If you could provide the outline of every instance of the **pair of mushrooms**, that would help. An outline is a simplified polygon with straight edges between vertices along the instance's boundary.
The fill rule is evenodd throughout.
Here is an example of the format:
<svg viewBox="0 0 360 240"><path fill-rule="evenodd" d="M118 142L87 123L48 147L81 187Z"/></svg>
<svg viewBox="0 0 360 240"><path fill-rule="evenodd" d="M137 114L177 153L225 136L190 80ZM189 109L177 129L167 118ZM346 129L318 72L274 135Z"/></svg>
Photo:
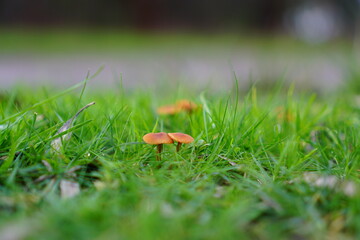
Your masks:
<svg viewBox="0 0 360 240"><path fill-rule="evenodd" d="M198 108L198 105L188 100L184 99L176 102L176 104L172 105L168 105L162 106L157 109L157 113L161 115L173 115L183 111L190 113L191 113Z"/></svg>
<svg viewBox="0 0 360 240"><path fill-rule="evenodd" d="M193 142L194 140L191 136L183 133L169 133L161 132L159 133L150 133L143 136L143 140L148 144L157 145L157 160L161 160L160 153L161 153L163 148L163 144L171 144L175 141L178 142L176 149L178 153L180 149L182 144L187 144Z"/></svg>

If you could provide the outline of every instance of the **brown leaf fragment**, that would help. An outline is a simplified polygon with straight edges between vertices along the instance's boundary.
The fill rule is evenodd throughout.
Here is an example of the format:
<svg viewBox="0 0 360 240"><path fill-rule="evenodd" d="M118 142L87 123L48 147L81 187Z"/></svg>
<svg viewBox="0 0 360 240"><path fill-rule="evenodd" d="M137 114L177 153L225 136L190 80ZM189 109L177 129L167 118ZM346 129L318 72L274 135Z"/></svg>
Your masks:
<svg viewBox="0 0 360 240"><path fill-rule="evenodd" d="M352 181L339 179L337 176L333 175L321 175L316 173L308 172L303 174L303 180L309 184L309 185L317 187L322 187L334 190L338 192L340 192L346 195L347 196L353 196L357 193L358 189L357 185Z"/></svg>
<svg viewBox="0 0 360 240"><path fill-rule="evenodd" d="M0 228L0 239L5 240L18 240L27 239L27 237L35 232L39 229L39 223L35 221L33 220L35 219L28 219L24 220L11 222L6 224Z"/></svg>
<svg viewBox="0 0 360 240"><path fill-rule="evenodd" d="M79 183L70 180L62 179L60 182L60 184L61 198L66 199L72 198L80 193L80 187Z"/></svg>

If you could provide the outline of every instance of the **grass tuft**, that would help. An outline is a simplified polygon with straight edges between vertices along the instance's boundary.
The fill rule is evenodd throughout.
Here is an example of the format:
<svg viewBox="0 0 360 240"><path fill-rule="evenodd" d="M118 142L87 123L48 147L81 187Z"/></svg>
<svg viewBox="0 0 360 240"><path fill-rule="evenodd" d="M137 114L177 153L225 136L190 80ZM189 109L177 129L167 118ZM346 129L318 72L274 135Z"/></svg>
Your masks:
<svg viewBox="0 0 360 240"><path fill-rule="evenodd" d="M84 86L84 82L59 93L50 90L28 93L21 89L0 96L0 238L10 235L27 239L64 239L69 237L79 239L283 239L321 239L331 237L339 239L360 237L360 202L359 194L360 144L359 97L355 91L345 95L335 93L328 97L296 92L293 87L287 89L259 90L255 86L246 93L236 91L220 93L202 92L187 92L181 86L176 94L158 95L152 92L126 91L120 86L105 93L82 89L79 93L73 91ZM183 146L178 153L175 145L164 145L161 161L157 161L154 146L142 143L142 136L148 132L181 132L194 136L195 142ZM79 115L75 124L64 133L72 133L72 138L62 142L62 151L49 151L52 141L59 137L57 130L85 104L94 101L96 105ZM202 106L197 111L180 113L170 116L157 115L156 107L174 102L179 99L188 99ZM72 181L80 185L81 193L69 198L62 198L60 184L64 180Z"/></svg>

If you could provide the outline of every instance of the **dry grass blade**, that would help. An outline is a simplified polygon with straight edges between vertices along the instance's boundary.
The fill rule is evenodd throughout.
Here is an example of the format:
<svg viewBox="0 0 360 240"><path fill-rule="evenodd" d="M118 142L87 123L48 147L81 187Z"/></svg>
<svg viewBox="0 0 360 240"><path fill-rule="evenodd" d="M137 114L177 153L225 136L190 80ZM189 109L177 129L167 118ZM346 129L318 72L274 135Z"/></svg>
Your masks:
<svg viewBox="0 0 360 240"><path fill-rule="evenodd" d="M57 132L56 135L60 134L66 131L72 126L74 122L77 118L81 112L82 112L89 107L95 104L95 102L91 102L82 108L71 118L67 121L65 123ZM61 149L62 145L62 141L67 140L69 140L71 136L71 132L67 133L62 136L53 140L51 143L52 149L58 151Z"/></svg>
<svg viewBox="0 0 360 240"><path fill-rule="evenodd" d="M48 172L52 173L50 172L53 172L53 168L51 166L46 160L42 160L42 162L48 171Z"/></svg>
<svg viewBox="0 0 360 240"><path fill-rule="evenodd" d="M41 182L47 179L55 177L52 175L41 175L41 176L37 178L34 182Z"/></svg>
<svg viewBox="0 0 360 240"><path fill-rule="evenodd" d="M55 178L51 178L51 179L42 192L44 193L42 194L47 194L51 192L56 188L54 188L56 185L56 180Z"/></svg>
<svg viewBox="0 0 360 240"><path fill-rule="evenodd" d="M55 176L53 175L42 175L36 179L35 182L40 182L45 180L49 178L53 178ZM51 173L53 172L53 168L51 166L46 160L42 160L42 162L50 174Z"/></svg>
<svg viewBox="0 0 360 240"><path fill-rule="evenodd" d="M83 167L81 166L75 166L73 167L66 172L69 174L75 174L73 173L81 169Z"/></svg>
<svg viewBox="0 0 360 240"><path fill-rule="evenodd" d="M80 192L80 186L77 182L64 179L63 178L60 182L60 186L61 196L64 200L65 199L71 198L79 194Z"/></svg>

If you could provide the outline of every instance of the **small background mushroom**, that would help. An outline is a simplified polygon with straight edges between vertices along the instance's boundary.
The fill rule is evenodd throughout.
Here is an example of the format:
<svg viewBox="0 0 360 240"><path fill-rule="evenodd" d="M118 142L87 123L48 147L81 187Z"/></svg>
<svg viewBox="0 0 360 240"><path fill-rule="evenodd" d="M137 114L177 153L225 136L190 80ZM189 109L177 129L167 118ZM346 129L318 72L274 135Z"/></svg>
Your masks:
<svg viewBox="0 0 360 240"><path fill-rule="evenodd" d="M196 104L189 100L183 99L178 101L177 100L176 105L179 109L187 112L190 113L197 109L198 108L197 104Z"/></svg>
<svg viewBox="0 0 360 240"><path fill-rule="evenodd" d="M164 105L166 106L162 106L158 108L157 109L157 113L160 115L173 115L179 113L181 109L178 106L174 105Z"/></svg>

